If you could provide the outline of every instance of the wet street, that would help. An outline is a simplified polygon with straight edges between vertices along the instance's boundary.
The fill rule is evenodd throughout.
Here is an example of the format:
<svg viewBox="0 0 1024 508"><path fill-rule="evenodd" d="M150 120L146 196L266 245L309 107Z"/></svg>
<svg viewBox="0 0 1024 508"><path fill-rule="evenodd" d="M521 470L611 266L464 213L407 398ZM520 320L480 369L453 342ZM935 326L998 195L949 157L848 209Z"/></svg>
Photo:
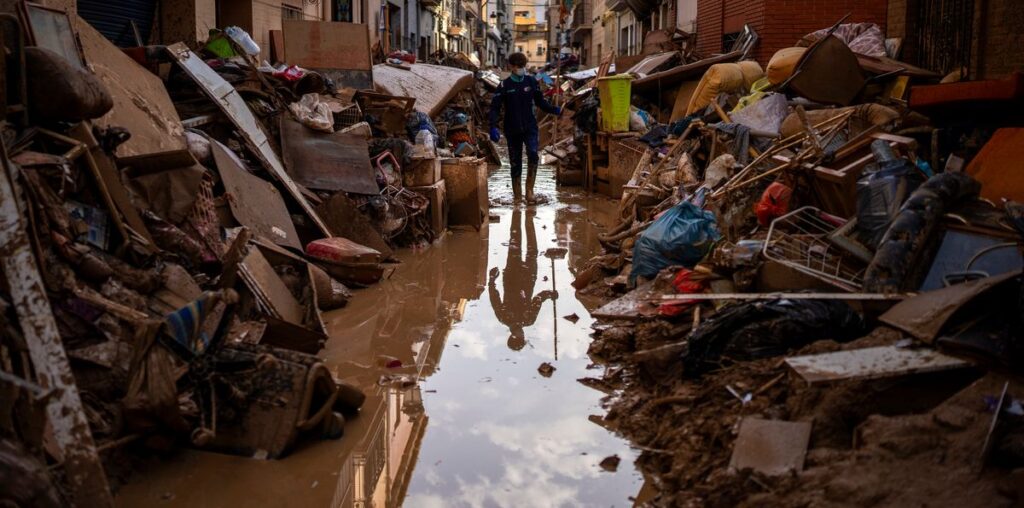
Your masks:
<svg viewBox="0 0 1024 508"><path fill-rule="evenodd" d="M591 421L589 416L604 414L598 403L603 394L579 383L577 378L601 376L587 355L592 318L570 284L583 263L600 250L596 235L613 219L614 202L576 190L556 192L550 167L541 167L537 191L546 203L533 207L512 209L507 168L496 169L490 177L491 223L479 232L456 230L425 250L398 252L402 262L382 284L356 292L348 307L325 315L332 333L321 358L339 378L362 387L369 397L359 417L347 423L342 440L303 443L284 460L268 461L191 451L153 461L131 476L118 495L121 506L334 506L420 507L465 506L630 506L643 480L631 467L634 455L625 442ZM617 472L606 472L598 465L604 457L616 454L623 460ZM555 368L548 378L537 370L546 362Z"/></svg>

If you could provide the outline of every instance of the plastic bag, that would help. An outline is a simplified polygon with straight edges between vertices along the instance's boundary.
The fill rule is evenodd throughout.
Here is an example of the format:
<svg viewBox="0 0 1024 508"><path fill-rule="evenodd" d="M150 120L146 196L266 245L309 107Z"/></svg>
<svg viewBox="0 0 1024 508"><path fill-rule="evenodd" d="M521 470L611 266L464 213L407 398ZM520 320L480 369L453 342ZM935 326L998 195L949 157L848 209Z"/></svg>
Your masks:
<svg viewBox="0 0 1024 508"><path fill-rule="evenodd" d="M631 107L630 118L630 130L637 132L646 132L651 124L655 123L649 113L641 109L635 107Z"/></svg>
<svg viewBox="0 0 1024 508"><path fill-rule="evenodd" d="M789 204L792 194L791 188L779 182L774 182L764 191L760 200L755 206L755 213L759 223L763 226L768 226L775 219L785 214L789 211Z"/></svg>
<svg viewBox="0 0 1024 508"><path fill-rule="evenodd" d="M842 301L792 300L780 300L742 303L727 306L691 332L686 351L683 355L684 375L692 378L723 366L723 361L746 361L782 355L818 340L827 339L845 342L861 337L866 331L865 321L849 305Z"/></svg>
<svg viewBox="0 0 1024 508"><path fill-rule="evenodd" d="M299 101L289 105L289 109L296 119L311 129L327 132L333 132L334 119L330 109L327 104L321 102L318 94L312 93L304 95Z"/></svg>
<svg viewBox="0 0 1024 508"><path fill-rule="evenodd" d="M668 210L657 219L641 235L634 246L633 265L629 282L634 285L637 277L653 278L660 270L674 264L692 267L701 260L717 240L721 238L712 212L701 209L689 202L683 202Z"/></svg>
<svg viewBox="0 0 1024 508"><path fill-rule="evenodd" d="M428 129L422 129L417 134L415 140L415 146L424 148L421 149L432 156L436 153L436 141L434 136Z"/></svg>

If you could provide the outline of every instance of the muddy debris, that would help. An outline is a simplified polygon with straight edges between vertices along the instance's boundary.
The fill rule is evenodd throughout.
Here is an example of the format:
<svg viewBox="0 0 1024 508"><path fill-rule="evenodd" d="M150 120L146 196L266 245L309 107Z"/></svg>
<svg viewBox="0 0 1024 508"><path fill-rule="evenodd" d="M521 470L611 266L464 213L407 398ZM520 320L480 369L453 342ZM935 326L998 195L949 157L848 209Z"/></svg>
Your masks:
<svg viewBox="0 0 1024 508"><path fill-rule="evenodd" d="M967 79L905 64L888 55L880 66L865 53L888 54L879 42L853 41L855 34L884 33L880 26L843 20L777 52L766 67L744 56L761 42L749 26L727 55L649 55L631 69L631 81L600 67L575 78L575 127L548 149L559 162L559 179L605 195L619 204L616 223L596 234L604 249L573 274L577 294L595 300L589 358L603 366L602 382L579 380L605 394L601 422L629 439L641 453L635 464L646 479L644 506L800 506L834 504L881 505L919 504L938 497L956 503L1009 506L1022 500L1003 483L1024 465L1017 451L1024 421L1004 404L1023 399L1024 234L1021 187L1009 188L1015 158L1006 152L1020 129L1005 126L1024 98L960 97L967 86L1019 83L1019 76ZM965 122L944 107L981 107L992 100L1001 105ZM620 107L631 114L615 125L608 111ZM948 130L962 133L955 139L932 136ZM877 89L865 84L874 80L890 83ZM620 105L611 95L624 89Z"/></svg>
<svg viewBox="0 0 1024 508"><path fill-rule="evenodd" d="M547 362L544 362L538 367L537 371L543 376L548 378L552 376L556 369L553 365Z"/></svg>
<svg viewBox="0 0 1024 508"><path fill-rule="evenodd" d="M617 455L614 455L603 458L599 464L602 470L606 472L616 472L621 461L620 457Z"/></svg>

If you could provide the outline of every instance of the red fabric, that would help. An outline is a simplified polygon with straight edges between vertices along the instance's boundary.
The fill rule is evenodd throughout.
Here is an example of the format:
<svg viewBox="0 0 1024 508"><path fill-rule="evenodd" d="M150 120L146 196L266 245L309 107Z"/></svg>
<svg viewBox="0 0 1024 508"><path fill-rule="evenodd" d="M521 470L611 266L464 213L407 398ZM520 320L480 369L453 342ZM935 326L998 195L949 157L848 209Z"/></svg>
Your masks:
<svg viewBox="0 0 1024 508"><path fill-rule="evenodd" d="M755 212L759 223L763 226L767 226L775 219L785 214L789 211L789 204L792 194L792 189L785 185L779 182L773 182L763 193L760 201L755 206Z"/></svg>
<svg viewBox="0 0 1024 508"><path fill-rule="evenodd" d="M694 271L684 268L678 272L673 280L672 285L677 292L683 294L694 294L703 292L705 288L704 282L697 280L693 280ZM672 317L677 316L685 312L697 302L696 300L686 299L680 299L667 302L659 306L659 314L666 317Z"/></svg>
<svg viewBox="0 0 1024 508"><path fill-rule="evenodd" d="M388 58L393 58L398 59L410 64L416 64L416 55L403 51L394 51L388 55Z"/></svg>
<svg viewBox="0 0 1024 508"><path fill-rule="evenodd" d="M299 81L305 74L305 72L296 66L293 65L286 68L285 70L273 73L273 76L279 79L291 82Z"/></svg>

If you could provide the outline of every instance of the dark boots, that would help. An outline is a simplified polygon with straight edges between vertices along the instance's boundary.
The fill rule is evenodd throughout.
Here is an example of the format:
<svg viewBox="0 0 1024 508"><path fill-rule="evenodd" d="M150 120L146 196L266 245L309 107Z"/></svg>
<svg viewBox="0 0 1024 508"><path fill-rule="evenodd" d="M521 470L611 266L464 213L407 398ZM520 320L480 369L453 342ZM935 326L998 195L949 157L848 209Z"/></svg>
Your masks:
<svg viewBox="0 0 1024 508"><path fill-rule="evenodd" d="M534 194L534 186L538 167L538 163L529 163L527 169L526 192L526 199L528 204L535 204L536 202Z"/></svg>

